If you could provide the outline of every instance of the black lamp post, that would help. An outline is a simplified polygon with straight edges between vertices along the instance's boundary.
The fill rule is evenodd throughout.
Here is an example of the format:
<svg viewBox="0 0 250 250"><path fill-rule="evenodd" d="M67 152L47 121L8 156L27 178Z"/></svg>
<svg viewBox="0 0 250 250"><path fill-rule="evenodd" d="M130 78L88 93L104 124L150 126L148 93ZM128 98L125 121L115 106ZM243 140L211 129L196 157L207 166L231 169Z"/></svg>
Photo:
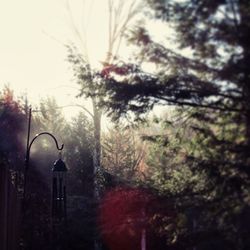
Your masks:
<svg viewBox="0 0 250 250"><path fill-rule="evenodd" d="M52 180L52 218L60 219L61 220L62 218L66 218L66 178L67 168L64 162L62 161L61 156L61 151L64 147L63 143L60 148L57 141L57 140L54 135L48 132L42 132L38 134L30 141L31 118L32 113L32 109L31 108L29 109L28 126L27 140L26 155L25 161L24 180L24 184L23 199L25 203L26 192L27 172L29 168L30 152L31 148L33 144L37 138L43 135L46 135L50 137L54 140L57 150L58 148L59 154L59 159L55 162L53 167L52 170L53 175Z"/></svg>

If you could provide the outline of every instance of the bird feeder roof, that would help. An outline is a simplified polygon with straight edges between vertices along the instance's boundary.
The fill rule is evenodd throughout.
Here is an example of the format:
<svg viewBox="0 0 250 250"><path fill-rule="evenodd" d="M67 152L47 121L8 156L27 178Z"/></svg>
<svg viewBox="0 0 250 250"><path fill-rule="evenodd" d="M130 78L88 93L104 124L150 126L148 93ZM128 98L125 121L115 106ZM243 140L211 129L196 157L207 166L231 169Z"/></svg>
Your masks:
<svg viewBox="0 0 250 250"><path fill-rule="evenodd" d="M53 172L66 172L68 170L65 164L62 160L63 159L59 159L57 160L56 160L52 169Z"/></svg>

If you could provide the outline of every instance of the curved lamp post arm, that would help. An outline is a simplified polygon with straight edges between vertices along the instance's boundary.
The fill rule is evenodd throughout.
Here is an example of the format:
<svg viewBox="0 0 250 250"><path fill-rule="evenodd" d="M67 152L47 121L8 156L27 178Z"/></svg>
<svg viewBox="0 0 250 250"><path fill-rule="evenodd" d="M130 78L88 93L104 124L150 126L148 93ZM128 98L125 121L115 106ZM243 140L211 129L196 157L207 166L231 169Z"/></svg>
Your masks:
<svg viewBox="0 0 250 250"><path fill-rule="evenodd" d="M30 152L31 148L31 147L36 139L42 135L47 135L53 138L54 141L58 150L61 151L63 149L64 145L63 143L61 146L62 147L59 147L57 139L56 140L55 136L48 132L42 132L38 134L31 140L31 141L27 146L25 162L24 179L24 185L23 198L25 201L26 191L26 183L27 175L27 171L29 167Z"/></svg>
<svg viewBox="0 0 250 250"><path fill-rule="evenodd" d="M31 147L34 142L39 136L44 135L48 135L53 138L54 142L55 142L56 146L59 151L63 149L64 145L63 143L60 148L58 145L58 144L57 140L54 135L48 132L42 132L38 134L37 133L30 143L30 139L31 121L32 113L32 109L30 106L29 110L28 117L28 123L27 140L26 152L25 165L25 172L26 172L29 165L30 153ZM25 174L26 176L26 173Z"/></svg>
<svg viewBox="0 0 250 250"><path fill-rule="evenodd" d="M59 147L57 139L56 140L55 136L48 132L42 132L38 134L36 134L36 135L32 140L28 146L27 149L25 162L26 164L26 168L28 168L29 163L30 153L31 147L35 140L42 135L47 135L53 138L54 141L58 150L61 151L63 149L64 145L63 143L61 146L62 147Z"/></svg>
<svg viewBox="0 0 250 250"><path fill-rule="evenodd" d="M39 136L43 135L47 135L51 136L54 140L57 148L59 151L63 149L64 145L63 143L61 146L62 147L59 147L58 142L54 135L48 132L42 132L40 133L35 135L35 136L30 143L28 150L30 151L30 149L33 143Z"/></svg>

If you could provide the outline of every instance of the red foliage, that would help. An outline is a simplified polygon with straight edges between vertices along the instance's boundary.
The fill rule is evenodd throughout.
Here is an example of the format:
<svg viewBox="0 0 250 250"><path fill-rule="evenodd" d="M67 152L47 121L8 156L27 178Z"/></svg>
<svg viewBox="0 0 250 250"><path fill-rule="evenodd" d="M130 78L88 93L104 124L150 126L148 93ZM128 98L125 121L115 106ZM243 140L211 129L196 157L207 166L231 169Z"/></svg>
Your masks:
<svg viewBox="0 0 250 250"><path fill-rule="evenodd" d="M25 115L22 111L21 106L19 102L14 100L13 93L9 88L6 88L0 96L0 149L0 153L1 157L10 157L9 154L16 155L22 151L21 135L24 130Z"/></svg>
<svg viewBox="0 0 250 250"><path fill-rule="evenodd" d="M147 191L143 189L135 188L137 189L129 188L118 188L111 191L106 194L101 203L99 214L99 221L103 238L109 249L114 250L123 250L140 249L140 245L142 229L149 228L147 224L151 216L155 213L158 208L159 204L156 197Z"/></svg>
<svg viewBox="0 0 250 250"><path fill-rule="evenodd" d="M106 66L105 66L101 72L101 76L104 78L109 78L111 73L114 73L118 75L127 75L131 69L130 68L128 65L124 66L126 65L121 66L113 65L108 65Z"/></svg>

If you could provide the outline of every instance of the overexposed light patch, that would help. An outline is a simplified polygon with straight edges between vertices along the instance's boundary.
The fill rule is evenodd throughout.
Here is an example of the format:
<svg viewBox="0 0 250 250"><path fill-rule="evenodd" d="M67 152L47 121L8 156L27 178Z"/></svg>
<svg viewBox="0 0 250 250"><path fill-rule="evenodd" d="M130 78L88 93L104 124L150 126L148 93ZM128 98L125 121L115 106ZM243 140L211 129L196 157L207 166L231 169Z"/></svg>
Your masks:
<svg viewBox="0 0 250 250"><path fill-rule="evenodd" d="M73 73L70 65L67 61L67 50L65 45L72 44L76 45L89 61L93 67L100 68L107 55L109 37L108 4L108 0L24 0L20 1L16 0L0 0L0 29L1 33L0 46L0 90L8 82L11 88L15 90L16 95L27 94L28 98L35 107L38 104L40 99L48 96L55 96L59 106L70 105L76 103L87 106L91 110L91 105L82 98L76 99L75 97L79 92L79 87L73 80ZM161 34L165 33L165 27L155 23L148 27L154 32L156 39L163 39ZM123 40L119 51L120 57L128 58L131 50ZM122 1L124 6L124 10L119 17L122 21L126 16L127 12L134 0L126 0ZM70 117L81 109L72 107L64 110L65 114ZM120 1L114 1L116 5Z"/></svg>
<svg viewBox="0 0 250 250"><path fill-rule="evenodd" d="M56 94L51 88L61 85L70 84L71 77L69 66L65 60L66 56L66 52L64 46L47 36L44 32L46 21L56 17L57 6L56 2L47 0L41 1L26 0L20 1L9 0L7 1L0 1L0 28L1 32L0 47L0 87L7 83L10 83L10 87L14 89L17 94L26 93L32 102L37 101L42 97L49 94ZM59 94L58 96L62 101L68 94L67 90L61 98Z"/></svg>
<svg viewBox="0 0 250 250"><path fill-rule="evenodd" d="M70 103L79 101L74 98L79 92L79 87L73 80L73 73L70 65L67 61L67 50L65 46L71 43L75 44L88 58L90 63L95 67L101 66L100 62L105 60L106 54L108 47L108 0L45 0L41 1L35 0L24 0L20 1L14 0L0 0L0 29L1 33L0 46L0 89L8 82L17 95L26 93L29 99L33 103L38 103L39 99L48 95L54 95L61 106ZM133 1L127 0L126 4Z"/></svg>

